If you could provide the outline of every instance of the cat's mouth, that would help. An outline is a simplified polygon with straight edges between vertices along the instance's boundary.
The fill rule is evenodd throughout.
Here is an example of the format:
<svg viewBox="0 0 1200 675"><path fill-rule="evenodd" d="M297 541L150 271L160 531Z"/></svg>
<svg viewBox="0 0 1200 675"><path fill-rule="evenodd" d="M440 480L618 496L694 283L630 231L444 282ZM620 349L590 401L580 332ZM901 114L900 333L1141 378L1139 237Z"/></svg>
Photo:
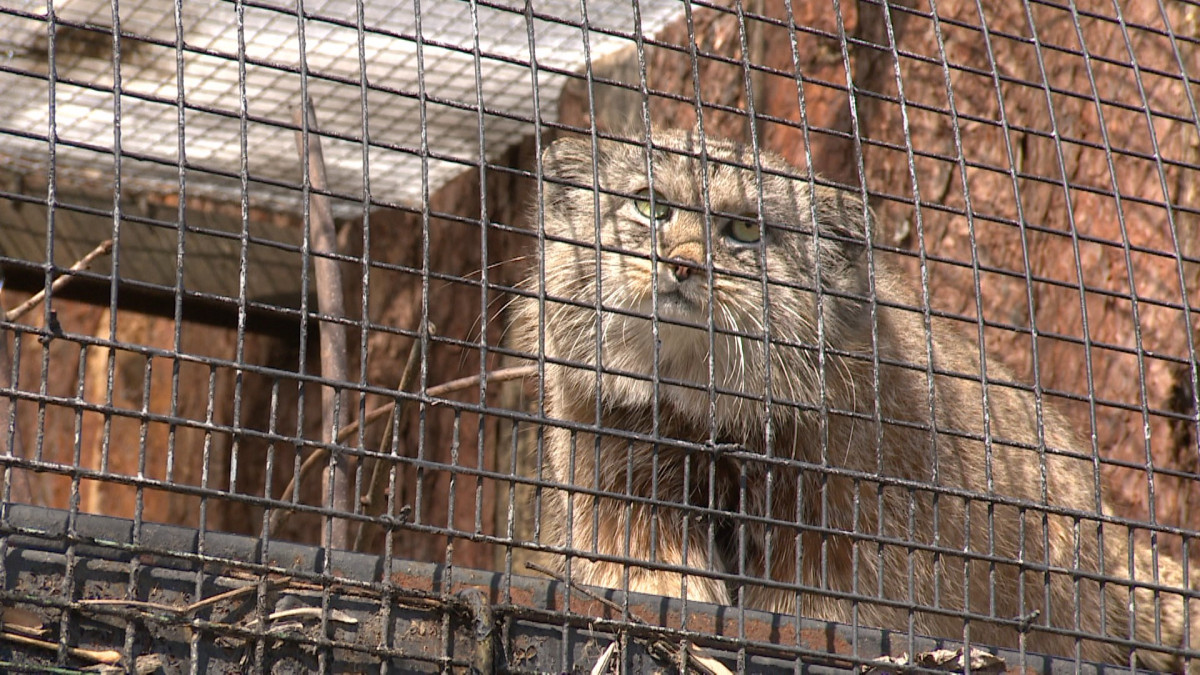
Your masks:
<svg viewBox="0 0 1200 675"><path fill-rule="evenodd" d="M657 313L660 318L677 319L691 322L707 320L706 311L707 304L706 289L690 284L664 284L659 289L657 295ZM652 307L653 303L647 303Z"/></svg>
<svg viewBox="0 0 1200 675"><path fill-rule="evenodd" d="M654 280L641 277L637 277L642 292L634 306L629 307L648 318L655 317L662 319L676 320L688 324L708 324L708 309L711 304L709 297L709 289L706 276L698 274L676 274L663 267Z"/></svg>

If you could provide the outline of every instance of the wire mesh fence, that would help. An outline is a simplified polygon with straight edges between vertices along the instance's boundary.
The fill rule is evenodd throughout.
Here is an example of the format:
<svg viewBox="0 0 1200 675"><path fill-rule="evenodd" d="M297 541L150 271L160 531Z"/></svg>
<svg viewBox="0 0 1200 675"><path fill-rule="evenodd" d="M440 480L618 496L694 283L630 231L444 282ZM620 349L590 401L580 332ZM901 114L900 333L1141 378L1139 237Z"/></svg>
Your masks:
<svg viewBox="0 0 1200 675"><path fill-rule="evenodd" d="M96 667L143 672L897 672L901 671L1200 672L1200 427L1196 346L1200 316L1200 144L1200 8L1191 3L742 2L275 2L74 0L0 5L0 300L0 463L3 467L1 660L9 671Z"/></svg>

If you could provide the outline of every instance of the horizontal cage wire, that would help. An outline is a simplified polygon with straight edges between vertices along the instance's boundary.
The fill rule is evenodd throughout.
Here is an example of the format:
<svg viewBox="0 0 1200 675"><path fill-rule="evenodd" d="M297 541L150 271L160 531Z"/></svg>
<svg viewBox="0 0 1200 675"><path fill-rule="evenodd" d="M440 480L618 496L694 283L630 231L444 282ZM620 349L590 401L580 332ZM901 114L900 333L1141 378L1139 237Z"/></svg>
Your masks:
<svg viewBox="0 0 1200 675"><path fill-rule="evenodd" d="M0 664L4 672L387 672L619 673L1200 672L1200 86L1200 6L1190 2L893 0L473 1L8 0L0 6Z"/></svg>

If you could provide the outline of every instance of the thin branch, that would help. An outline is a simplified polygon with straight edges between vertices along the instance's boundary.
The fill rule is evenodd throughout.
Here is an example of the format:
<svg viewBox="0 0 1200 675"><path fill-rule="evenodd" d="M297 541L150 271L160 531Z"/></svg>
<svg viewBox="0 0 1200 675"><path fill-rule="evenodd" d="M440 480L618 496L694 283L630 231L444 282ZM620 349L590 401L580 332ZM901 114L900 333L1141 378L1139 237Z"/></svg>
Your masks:
<svg viewBox="0 0 1200 675"><path fill-rule="evenodd" d="M206 607L239 597L258 590L258 584L248 584L195 602L184 609L184 614L192 614ZM268 591L272 591L285 588L290 584L291 580L287 577L278 580L269 578L265 580Z"/></svg>
<svg viewBox="0 0 1200 675"><path fill-rule="evenodd" d="M505 368L488 372L483 375L487 382L498 382L519 379L537 374L538 370L536 365ZM481 375L473 375L441 384L427 390L426 395L432 397L439 397L478 385L481 379Z"/></svg>
<svg viewBox="0 0 1200 675"><path fill-rule="evenodd" d="M292 500L297 484L303 483L307 475L328 456L326 448L317 448L302 464L299 473L290 480L280 498L281 502ZM397 406L394 402L383 405L368 412L361 421L348 424L339 433L336 442L340 443L350 438L358 429L361 424L369 424L390 413ZM524 378L537 373L537 366L522 366L501 369L484 374L487 382L498 382ZM480 374L454 380L431 388L426 391L428 396L441 396L478 385L480 381ZM280 508L273 511L269 525L269 534L275 535L292 511Z"/></svg>
<svg viewBox="0 0 1200 675"><path fill-rule="evenodd" d="M80 271L86 268L97 258L103 255L110 254L113 248L113 239L102 241L98 246L81 258L64 273L53 281L50 289L52 293L56 292L76 278L72 273ZM5 319L10 322L14 322L40 303L45 298L45 291L43 288L21 304L5 313Z"/></svg>
<svg viewBox="0 0 1200 675"><path fill-rule="evenodd" d="M643 644L652 657L665 661L674 661L673 657L678 649L680 656L693 661L690 665L705 675L733 675L730 670L704 649L686 640L676 646L662 638L633 638L633 639ZM626 613L626 608L593 592L563 575L532 561L526 561L526 568L540 573L563 583L567 588L604 605L614 611L627 616L632 623L644 626L652 625L631 613Z"/></svg>
<svg viewBox="0 0 1200 675"><path fill-rule="evenodd" d="M45 483L26 472L9 467L3 472L10 478L16 477L20 479L19 483L14 481L12 496L16 501L45 505L51 503ZM14 414L15 401L7 397L0 397L0 452L4 451L10 436L8 432L11 423L11 445L6 450L14 456L23 456L20 429ZM8 331L0 331L0 389L12 390L14 363L8 344ZM44 289L6 313L0 303L0 313L6 321L15 322L44 300L46 293ZM102 242L70 267L67 272L77 272L86 268L98 257L111 253L114 240L109 239ZM69 273L64 273L52 282L50 289L52 294L73 280L75 276ZM0 293L3 289L3 279L0 277Z"/></svg>
<svg viewBox="0 0 1200 675"><path fill-rule="evenodd" d="M563 575L533 561L527 561L525 565L527 569L540 573L562 583L570 589L604 605L615 612L624 614L624 608L619 604L601 596L575 582ZM641 625L647 625L645 621L630 613L629 617L631 622Z"/></svg>
<svg viewBox="0 0 1200 675"><path fill-rule="evenodd" d="M84 599L77 601L79 605L95 607L102 606L109 606L126 607L146 611L156 611L169 614L185 616L191 615L204 608L254 592L258 589L258 584L248 584L198 601L189 605L181 607L159 603L135 600L102 598L96 599ZM268 578L265 582L270 590L274 590L285 587L289 584L289 580L285 578L279 582Z"/></svg>
<svg viewBox="0 0 1200 675"><path fill-rule="evenodd" d="M146 611L155 611L163 613L176 615L184 612L186 608L146 601L123 599L97 598L99 599L82 599L77 601L79 605L89 607L114 606L131 608Z"/></svg>
<svg viewBox="0 0 1200 675"><path fill-rule="evenodd" d="M376 516L380 510L378 506L385 488L385 462L377 458L372 463L370 478L360 501L365 515ZM403 398L400 405L394 405L380 443L380 454L390 452L394 438L402 438L407 428L406 419L403 415ZM397 391L408 391L416 377L421 359L421 339L414 339L397 387ZM361 551L366 537L367 530L371 522L360 522L355 537L354 550ZM431 337L436 329L430 321L428 329ZM401 426L396 428L397 417L399 417Z"/></svg>
<svg viewBox="0 0 1200 675"><path fill-rule="evenodd" d="M66 647L68 654L77 658L105 664L119 664L121 657L121 653L114 650L91 650L74 647ZM59 647L58 643L41 640L7 632L0 632L0 639L52 651L56 651Z"/></svg>
<svg viewBox="0 0 1200 675"><path fill-rule="evenodd" d="M322 192L328 189L315 109L310 99L294 112L293 120L297 127L296 144L307 167L310 212L309 235L310 252L337 253L337 237L329 200ZM345 315L341 275L337 262L323 255L312 255L319 312L326 316L341 317ZM342 382L348 379L346 330L339 322L319 323L320 339L321 374L327 380ZM323 492L335 512L348 513L351 508L351 478L349 458L339 453L333 456L331 471L324 474ZM341 403L339 390L325 386L322 390L322 417L325 441L333 443L336 429L342 428L350 422L350 407ZM345 550L349 544L349 522L339 517L325 521L331 547Z"/></svg>
<svg viewBox="0 0 1200 675"><path fill-rule="evenodd" d="M338 435L338 442L342 442L350 438L358 429L360 424L370 424L382 417L389 414L395 406L394 401L368 411L360 422L353 422L347 425ZM478 385L480 381L480 375L473 375L438 385L427 390L426 394L431 397L439 397ZM485 374L487 382L499 382L523 378L537 374L537 366L518 366L491 371Z"/></svg>
<svg viewBox="0 0 1200 675"><path fill-rule="evenodd" d="M316 449L309 457L304 460L297 475L293 476L285 488L280 501L291 501L295 492L297 482L302 483L315 467L323 463L328 458L328 450L323 447ZM277 508L272 513L269 525L269 533L272 537L276 535L293 512L289 509Z"/></svg>

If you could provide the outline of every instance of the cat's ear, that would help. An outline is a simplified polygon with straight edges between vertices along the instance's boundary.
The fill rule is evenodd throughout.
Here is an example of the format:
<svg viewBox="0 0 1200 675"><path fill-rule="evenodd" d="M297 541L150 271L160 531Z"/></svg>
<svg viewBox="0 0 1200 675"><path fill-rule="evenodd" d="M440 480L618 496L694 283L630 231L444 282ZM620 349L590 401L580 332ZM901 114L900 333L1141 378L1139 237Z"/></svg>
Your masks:
<svg viewBox="0 0 1200 675"><path fill-rule="evenodd" d="M845 258L849 260L856 260L861 256L874 228L874 215L856 193L825 186L815 186L814 201L820 234L830 236L837 241L837 248L841 249Z"/></svg>
<svg viewBox="0 0 1200 675"><path fill-rule="evenodd" d="M589 136L573 135L557 139L542 154L541 163L543 176L551 181L570 183L579 186L589 186L594 185L600 154L593 154L592 140Z"/></svg>
<svg viewBox="0 0 1200 675"><path fill-rule="evenodd" d="M873 214L856 193L828 187L815 186L813 195L820 246L821 284L823 288L835 290L844 295L828 295L825 307L827 326L831 326L845 336L860 336L870 331L870 305L866 300L871 290L869 258L866 253L873 227Z"/></svg>
<svg viewBox="0 0 1200 675"><path fill-rule="evenodd" d="M593 153L592 138L582 135L572 135L557 140L544 150L541 161L543 200L538 207L545 210L547 226L569 227L574 221L591 222L595 191L603 152Z"/></svg>
<svg viewBox="0 0 1200 675"><path fill-rule="evenodd" d="M822 286L853 295L866 296L870 288L870 268L866 252L873 225L873 215L855 192L815 185L812 201L816 215L816 227L820 241L820 258ZM851 300L837 303L839 308L836 313L839 321L850 324L853 317L861 318L860 311L864 306Z"/></svg>

